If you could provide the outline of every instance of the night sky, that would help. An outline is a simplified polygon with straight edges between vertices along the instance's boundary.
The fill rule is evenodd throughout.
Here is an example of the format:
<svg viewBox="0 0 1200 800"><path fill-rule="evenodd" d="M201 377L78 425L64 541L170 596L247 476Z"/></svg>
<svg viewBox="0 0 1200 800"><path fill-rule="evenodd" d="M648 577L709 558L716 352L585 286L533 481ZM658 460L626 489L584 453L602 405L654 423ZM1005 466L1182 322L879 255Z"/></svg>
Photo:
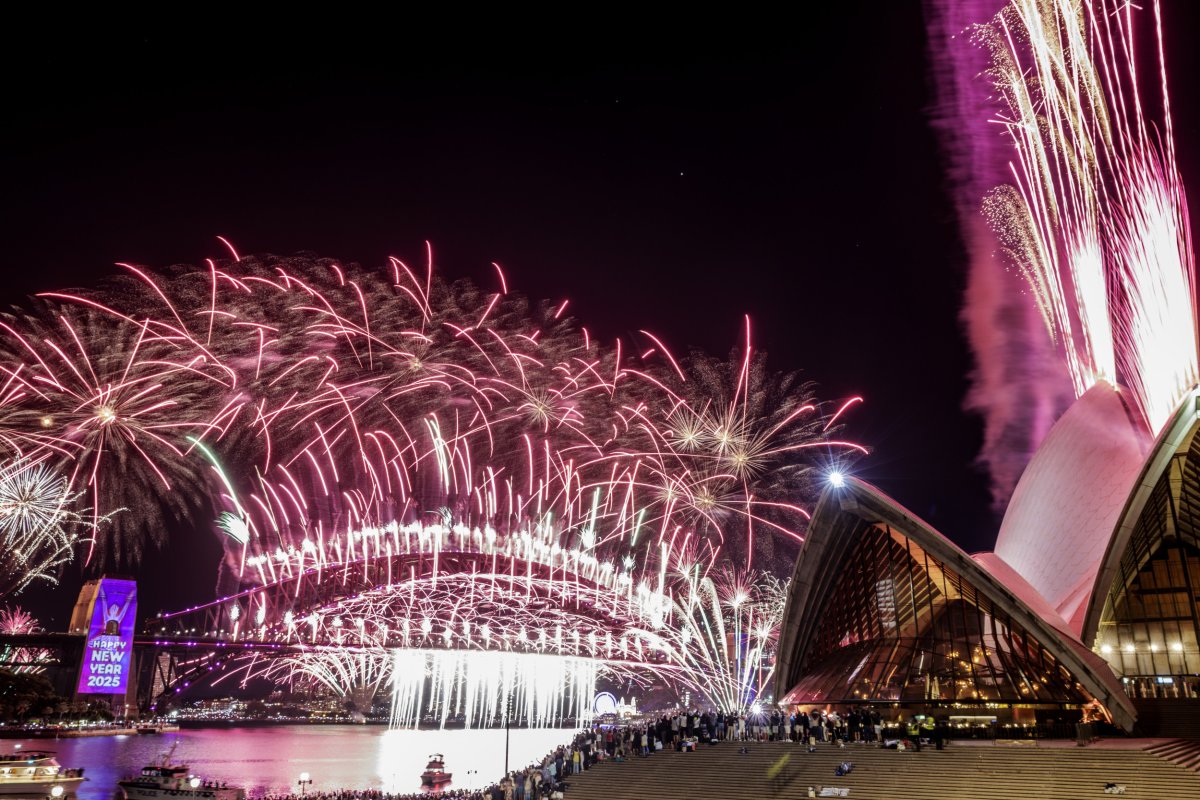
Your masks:
<svg viewBox="0 0 1200 800"><path fill-rule="evenodd" d="M778 370L802 370L827 400L862 394L867 403L849 417L848 435L873 449L858 471L970 551L991 547L999 521L989 507L987 478L973 463L980 443L980 421L960 411L971 363L958 318L966 262L928 114L932 99L920 2L807 5L803 17L659 21L613 16L590 19L580 10L556 17L439 18L363 19L284 30L232 19L108 18L66 32L56 23L11 30L4 50L3 209L5 306L37 291L93 284L121 261L160 266L228 255L215 237L225 235L244 253L311 253L380 266L390 254L421 263L425 239L432 242L439 274L492 283L491 261L504 265L511 285L535 298L570 298L575 316L605 339L649 328L680 352L692 345L721 355L739 343L742 314L752 315L755 341ZM142 569L143 612L206 600L212 593L217 547L212 535L180 531L167 551L149 554ZM1197 13L1177 1L1167 4L1167 47L1184 181L1200 186L1200 93L1195 90ZM41 589L23 598L52 630L64 625L80 578L72 572L58 594Z"/></svg>

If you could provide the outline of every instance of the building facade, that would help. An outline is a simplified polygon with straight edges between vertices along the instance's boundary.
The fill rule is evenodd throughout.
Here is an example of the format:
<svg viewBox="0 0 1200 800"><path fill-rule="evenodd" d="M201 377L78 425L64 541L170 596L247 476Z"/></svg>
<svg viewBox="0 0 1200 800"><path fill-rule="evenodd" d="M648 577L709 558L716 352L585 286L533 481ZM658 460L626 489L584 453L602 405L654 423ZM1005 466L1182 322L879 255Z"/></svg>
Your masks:
<svg viewBox="0 0 1200 800"><path fill-rule="evenodd" d="M1134 731L1143 701L1200 704L1200 431L1197 398L1193 393L1155 440L1115 389L1101 383L1084 394L1057 422L1023 474L1004 517L994 552L970 555L875 487L854 479L827 488L817 506L790 585L776 668L776 695L785 704L895 704L916 709L981 708L1002 719L1030 719L1041 713L1096 707L1122 728Z"/></svg>

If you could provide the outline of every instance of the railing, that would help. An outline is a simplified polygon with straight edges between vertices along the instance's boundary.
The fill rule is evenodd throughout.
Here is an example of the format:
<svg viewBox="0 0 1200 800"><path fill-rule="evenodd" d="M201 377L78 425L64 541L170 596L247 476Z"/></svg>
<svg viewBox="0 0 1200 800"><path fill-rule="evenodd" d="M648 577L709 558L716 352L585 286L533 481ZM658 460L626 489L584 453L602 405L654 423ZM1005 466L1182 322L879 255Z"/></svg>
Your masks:
<svg viewBox="0 0 1200 800"><path fill-rule="evenodd" d="M1010 724L999 723L992 725L946 726L941 729L946 740L1019 741L1035 742L1046 739L1079 739L1078 722L1043 722L1032 724ZM1089 723L1091 727L1089 737L1120 735L1120 730L1106 723ZM883 739L897 739L910 738L906 726L884 725L882 733ZM929 738L928 732L922 731L922 736Z"/></svg>

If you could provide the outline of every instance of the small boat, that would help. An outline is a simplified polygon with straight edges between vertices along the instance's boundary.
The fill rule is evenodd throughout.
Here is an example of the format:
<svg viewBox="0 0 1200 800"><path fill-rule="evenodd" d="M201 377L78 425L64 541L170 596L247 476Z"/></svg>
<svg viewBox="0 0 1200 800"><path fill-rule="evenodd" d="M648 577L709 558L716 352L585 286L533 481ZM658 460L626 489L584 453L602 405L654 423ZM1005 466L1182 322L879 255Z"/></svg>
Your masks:
<svg viewBox="0 0 1200 800"><path fill-rule="evenodd" d="M432 754L425 770L421 776L422 785L436 787L449 782L452 780L452 774L444 771L444 759L442 754Z"/></svg>
<svg viewBox="0 0 1200 800"><path fill-rule="evenodd" d="M222 783L204 780L190 772L188 765L172 763L175 748L174 744L170 751L162 755L158 761L142 768L139 775L127 777L116 783L127 800L161 800L165 797L200 800L245 800L245 790L239 787L229 787Z"/></svg>
<svg viewBox="0 0 1200 800"><path fill-rule="evenodd" d="M0 754L0 795L34 795L56 798L73 793L84 780L83 769L64 769L49 751L28 750L10 754Z"/></svg>

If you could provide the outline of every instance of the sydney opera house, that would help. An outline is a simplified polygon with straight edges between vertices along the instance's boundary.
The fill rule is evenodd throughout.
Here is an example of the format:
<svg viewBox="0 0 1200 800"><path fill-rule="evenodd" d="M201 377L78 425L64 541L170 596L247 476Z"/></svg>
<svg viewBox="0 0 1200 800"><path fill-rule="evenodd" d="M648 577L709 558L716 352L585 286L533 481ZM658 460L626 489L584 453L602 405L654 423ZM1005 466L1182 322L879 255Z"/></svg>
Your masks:
<svg viewBox="0 0 1200 800"><path fill-rule="evenodd" d="M776 695L785 704L877 704L950 715L987 712L1002 721L1029 721L1046 716L1070 719L1090 705L1126 731L1152 732L1200 716L1200 396L1192 391L1155 438L1122 393L1101 381L1077 399L1055 424L1022 475L1002 521L994 552L970 555L878 489L854 478L827 488L819 502L791 584L776 668Z"/></svg>

